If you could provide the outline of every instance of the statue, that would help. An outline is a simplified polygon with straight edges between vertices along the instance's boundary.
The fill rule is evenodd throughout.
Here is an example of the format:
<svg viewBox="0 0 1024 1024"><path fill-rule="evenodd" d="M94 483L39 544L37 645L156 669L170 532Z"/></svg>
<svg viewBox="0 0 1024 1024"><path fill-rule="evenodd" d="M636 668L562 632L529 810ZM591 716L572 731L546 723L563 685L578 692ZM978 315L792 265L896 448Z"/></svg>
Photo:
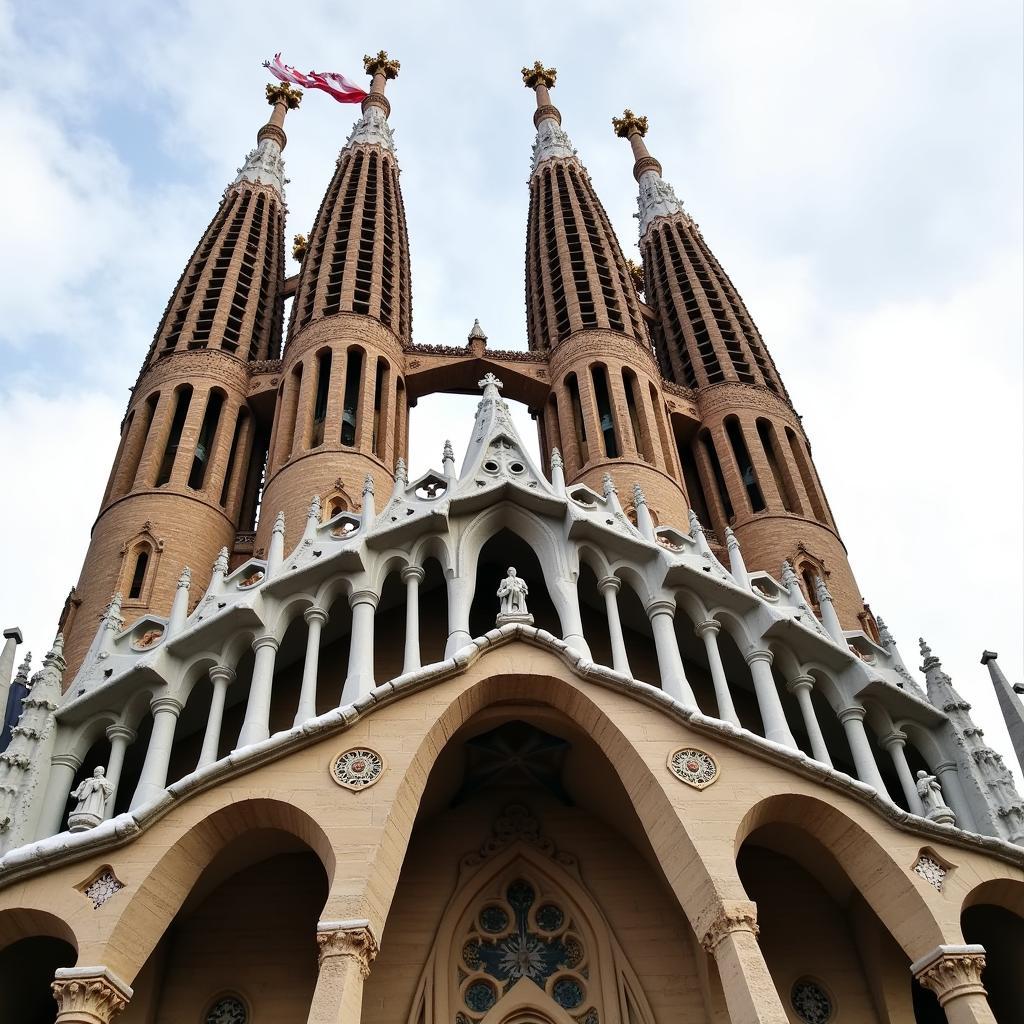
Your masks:
<svg viewBox="0 0 1024 1024"><path fill-rule="evenodd" d="M501 582L497 591L497 596L500 601L500 610L496 620L498 626L513 622L533 624L534 619L527 609L526 600L529 590L528 586L524 580L518 576L515 567L509 567L506 576Z"/></svg>
<svg viewBox="0 0 1024 1024"><path fill-rule="evenodd" d="M916 775L917 781L917 791L922 801L925 817L938 823L955 824L955 816L953 811L945 804L941 787L935 776L930 775L923 770L919 770Z"/></svg>
<svg viewBox="0 0 1024 1024"><path fill-rule="evenodd" d="M85 778L71 794L71 798L79 801L69 816L68 823L70 832L79 832L94 828L104 820L107 801L114 791L114 786L105 776L105 767L97 766L91 777Z"/></svg>

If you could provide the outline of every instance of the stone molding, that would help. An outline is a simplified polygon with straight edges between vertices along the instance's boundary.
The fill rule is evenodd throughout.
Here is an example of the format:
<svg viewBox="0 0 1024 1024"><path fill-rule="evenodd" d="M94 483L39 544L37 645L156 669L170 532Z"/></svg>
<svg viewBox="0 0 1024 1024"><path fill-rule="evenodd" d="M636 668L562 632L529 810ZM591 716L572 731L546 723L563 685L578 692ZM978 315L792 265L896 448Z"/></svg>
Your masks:
<svg viewBox="0 0 1024 1024"><path fill-rule="evenodd" d="M105 966L58 968L51 989L58 1006L57 1024L86 1024L108 1024L128 1006L133 994L133 989Z"/></svg>
<svg viewBox="0 0 1024 1024"><path fill-rule="evenodd" d="M580 362L607 364L609 359L617 359L646 375L659 388L662 384L662 374L653 351L647 346L645 337L634 337L606 328L590 328L575 331L551 349L549 359L552 381L560 380L564 373L569 372Z"/></svg>
<svg viewBox="0 0 1024 1024"><path fill-rule="evenodd" d="M346 957L355 960L361 974L364 978L369 976L371 966L379 951L378 943L371 929L369 920L364 919L343 921L327 921L319 922L317 928L318 964L322 970L324 961L332 957Z"/></svg>
<svg viewBox="0 0 1024 1024"><path fill-rule="evenodd" d="M717 915L706 929L701 941L702 945L706 952L714 955L721 942L734 933L743 932L751 934L756 939L759 933L757 921L756 904L750 901L738 901L721 904Z"/></svg>
<svg viewBox="0 0 1024 1024"><path fill-rule="evenodd" d="M911 972L921 985L935 993L941 1006L955 999L970 995L986 996L986 991L981 981L981 975L986 963L985 948L977 944L964 945L941 945L911 965Z"/></svg>
<svg viewBox="0 0 1024 1024"><path fill-rule="evenodd" d="M134 387L129 406L129 410L142 398L146 397L169 382L191 383L199 391L199 381L208 379L225 385L244 397L247 392L250 373L248 363L237 355L218 348L211 348L177 351L150 363L143 371Z"/></svg>
<svg viewBox="0 0 1024 1024"><path fill-rule="evenodd" d="M732 380L728 380L698 389L695 394L702 419L707 419L719 411L732 412L746 408L766 413L776 413L803 437L803 429L799 415L783 397L764 385L746 383Z"/></svg>

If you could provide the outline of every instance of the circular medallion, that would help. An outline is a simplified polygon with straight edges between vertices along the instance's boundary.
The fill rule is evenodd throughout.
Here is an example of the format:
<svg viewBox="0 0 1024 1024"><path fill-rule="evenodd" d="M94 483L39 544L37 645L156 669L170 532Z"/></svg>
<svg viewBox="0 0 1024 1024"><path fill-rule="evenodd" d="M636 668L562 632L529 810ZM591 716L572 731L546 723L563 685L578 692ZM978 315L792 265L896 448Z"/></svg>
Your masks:
<svg viewBox="0 0 1024 1024"><path fill-rule="evenodd" d="M247 1024L248 1016L245 1004L238 998L234 996L224 996L219 999L211 1006L206 1015L204 1024Z"/></svg>
<svg viewBox="0 0 1024 1024"><path fill-rule="evenodd" d="M331 777L341 786L354 790L364 789L374 784L382 774L384 766L383 760L377 752L367 748L353 748L338 755L331 764Z"/></svg>
<svg viewBox="0 0 1024 1024"><path fill-rule="evenodd" d="M705 788L717 780L719 772L717 764L713 757L706 752L695 748L682 748L672 753L668 760L668 769L681 781L698 789Z"/></svg>
<svg viewBox="0 0 1024 1024"><path fill-rule="evenodd" d="M821 985L811 979L801 979L794 984L791 994L791 1004L798 1018L806 1024L828 1024L833 1015L833 1006L831 998Z"/></svg>
<svg viewBox="0 0 1024 1024"><path fill-rule="evenodd" d="M583 989L579 981L574 977L564 976L556 980L552 988L552 995L556 1003L564 1009L570 1010L578 1008L583 1003L584 997Z"/></svg>
<svg viewBox="0 0 1024 1024"><path fill-rule="evenodd" d="M477 980L467 987L464 996L465 1005L473 1012L485 1012L491 1008L497 1000L497 992L495 987L491 982L484 980Z"/></svg>

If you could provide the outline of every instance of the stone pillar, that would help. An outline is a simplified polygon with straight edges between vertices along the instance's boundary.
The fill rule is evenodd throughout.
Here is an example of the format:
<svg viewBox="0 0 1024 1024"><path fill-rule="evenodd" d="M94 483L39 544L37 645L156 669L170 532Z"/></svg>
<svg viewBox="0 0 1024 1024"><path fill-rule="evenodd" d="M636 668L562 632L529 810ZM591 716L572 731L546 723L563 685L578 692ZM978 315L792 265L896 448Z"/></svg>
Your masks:
<svg viewBox="0 0 1024 1024"><path fill-rule="evenodd" d="M153 726L142 770L131 803L133 809L160 795L166 789L168 768L177 720L183 706L176 698L162 696L152 701L150 705L153 717Z"/></svg>
<svg viewBox="0 0 1024 1024"><path fill-rule="evenodd" d="M197 768L201 769L217 761L220 743L222 722L227 690L236 678L235 670L223 665L215 665L208 670L213 687L210 708Z"/></svg>
<svg viewBox="0 0 1024 1024"><path fill-rule="evenodd" d="M787 1024L788 1018L783 1008L776 988L757 941L756 905L749 901L733 901L723 904L704 932L702 943L705 950L715 958L724 993L730 1024Z"/></svg>
<svg viewBox="0 0 1024 1024"><path fill-rule="evenodd" d="M907 737L903 732L897 730L880 739L882 746L888 751L893 762L903 791L910 810L914 815L924 816L925 812L912 774L906 759L904 747Z"/></svg>
<svg viewBox="0 0 1024 1024"><path fill-rule="evenodd" d="M53 754L50 763L50 771L39 823L37 838L47 838L60 832L62 827L72 784L75 774L82 765L82 759L73 754Z"/></svg>
<svg viewBox="0 0 1024 1024"><path fill-rule="evenodd" d="M606 610L612 654L612 666L614 670L628 677L632 677L632 673L627 656L617 603L617 594L621 585L619 578L614 576L606 576L598 581L598 588L605 598Z"/></svg>
<svg viewBox="0 0 1024 1024"><path fill-rule="evenodd" d="M105 805L105 818L111 817L115 805L124 758L127 747L138 737L135 730L121 723L115 723L107 728L106 735L111 744L111 748L105 774L108 781L113 787Z"/></svg>
<svg viewBox="0 0 1024 1024"><path fill-rule="evenodd" d="M465 579L460 576L447 579L448 615L448 627L449 633L445 649L445 659L450 658L460 649L470 643L472 639L469 629L469 614L473 597L474 579Z"/></svg>
<svg viewBox="0 0 1024 1024"><path fill-rule="evenodd" d="M11 627L3 631L4 643L0 657L0 729L6 710L9 696L9 692L16 659L16 648L22 641L22 634L19 627Z"/></svg>
<svg viewBox="0 0 1024 1024"><path fill-rule="evenodd" d="M832 768L833 763L828 752L813 705L811 694L814 684L814 678L806 674L802 674L787 683L787 688L797 699L804 724L810 740L813 756L818 761Z"/></svg>
<svg viewBox="0 0 1024 1024"><path fill-rule="evenodd" d="M418 670L421 666L419 625L419 602L418 593L420 583L426 574L422 567L410 565L401 570L401 579L406 585L406 623L403 674Z"/></svg>
<svg viewBox="0 0 1024 1024"><path fill-rule="evenodd" d="M941 945L912 964L910 970L921 985L935 993L949 1024L997 1024L988 1002L986 992L981 981L981 975L985 965L985 951L982 945Z"/></svg>
<svg viewBox="0 0 1024 1024"><path fill-rule="evenodd" d="M852 706L838 712L838 717L845 730L859 780L872 787L882 796L888 798L887 790L879 772L869 744L864 722L866 711L862 706Z"/></svg>
<svg viewBox="0 0 1024 1024"><path fill-rule="evenodd" d="M948 760L934 766L934 771L938 778L946 800L955 812L958 826L968 831L978 831L971 809L963 790L959 774L959 768L955 760Z"/></svg>
<svg viewBox="0 0 1024 1024"><path fill-rule="evenodd" d="M251 645L255 653L255 658L245 715L236 747L237 749L263 741L269 737L269 715L276 655L279 648L279 642L273 635L265 635L255 639Z"/></svg>
<svg viewBox="0 0 1024 1024"><path fill-rule="evenodd" d="M353 593L350 598L352 617L348 671L341 698L341 705L351 704L372 691L375 685L373 672L374 650L374 618L379 596L371 590L361 590Z"/></svg>
<svg viewBox="0 0 1024 1024"><path fill-rule="evenodd" d="M363 985L378 951L378 945L367 920L320 922L317 927L318 961L318 978L306 1024L354 1024L360 1020Z"/></svg>
<svg viewBox="0 0 1024 1024"><path fill-rule="evenodd" d="M51 988L58 1008L55 1024L108 1024L128 1006L133 994L133 989L105 966L57 968Z"/></svg>
<svg viewBox="0 0 1024 1024"><path fill-rule="evenodd" d="M647 606L646 611L650 621L655 643L663 690L685 706L694 710L698 710L695 698L685 674L676 639L673 622L675 611L675 603L667 600L657 600Z"/></svg>
<svg viewBox="0 0 1024 1024"><path fill-rule="evenodd" d="M319 655L322 629L328 620L328 612L322 608L314 606L305 611L304 618L307 624L307 640L298 707L292 726L297 727L316 716L316 702Z"/></svg>
<svg viewBox="0 0 1024 1024"><path fill-rule="evenodd" d="M788 726L771 667L773 656L768 650L754 650L747 653L745 659L750 669L765 732L765 738L797 750L798 746Z"/></svg>
<svg viewBox="0 0 1024 1024"><path fill-rule="evenodd" d="M695 632L704 642L718 707L718 717L739 727L741 723L735 710L721 658L717 637L722 625L716 620L712 619L696 624Z"/></svg>

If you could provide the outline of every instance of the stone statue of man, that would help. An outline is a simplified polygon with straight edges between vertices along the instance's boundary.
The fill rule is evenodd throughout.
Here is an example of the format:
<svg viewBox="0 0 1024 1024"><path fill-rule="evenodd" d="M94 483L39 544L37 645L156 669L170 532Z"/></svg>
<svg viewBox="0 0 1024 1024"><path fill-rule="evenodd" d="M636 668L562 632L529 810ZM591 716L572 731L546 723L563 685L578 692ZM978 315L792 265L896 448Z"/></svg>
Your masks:
<svg viewBox="0 0 1024 1024"><path fill-rule="evenodd" d="M105 767L97 766L91 777L85 778L71 794L71 798L76 800L77 804L69 816L69 828L71 832L82 831L94 827L103 821L107 802L115 787L105 776Z"/></svg>
<svg viewBox="0 0 1024 1024"><path fill-rule="evenodd" d="M528 593L528 586L524 580L518 577L515 567L508 567L507 576L502 580L497 592L497 596L500 600L500 615L507 615L526 616L528 612L526 602L526 597Z"/></svg>
<svg viewBox="0 0 1024 1024"><path fill-rule="evenodd" d="M945 803L941 787L936 777L923 770L919 770L916 775L917 781L917 792L921 799L925 815L929 820L952 823L954 818L953 812Z"/></svg>

